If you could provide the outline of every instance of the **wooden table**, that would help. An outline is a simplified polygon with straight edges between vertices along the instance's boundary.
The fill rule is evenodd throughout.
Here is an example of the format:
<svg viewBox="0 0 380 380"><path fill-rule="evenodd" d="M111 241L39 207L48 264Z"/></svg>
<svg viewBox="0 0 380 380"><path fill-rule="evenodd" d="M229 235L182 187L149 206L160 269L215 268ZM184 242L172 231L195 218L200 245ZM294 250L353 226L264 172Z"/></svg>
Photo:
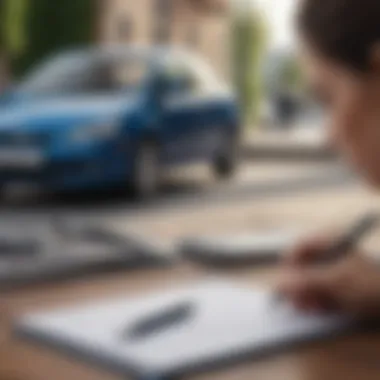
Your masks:
<svg viewBox="0 0 380 380"><path fill-rule="evenodd" d="M1 297L0 380L102 380L121 379L121 377L87 365L40 346L14 339L11 335L11 321L26 312L83 303L85 301L105 298L112 296L144 294L202 278L207 273L187 265L172 270L146 271L144 277L141 273L121 273L114 275L94 277L90 280L73 281L65 284L57 284L48 288L37 287L9 293ZM209 374L195 377L201 379L251 379L270 380L274 379L293 380L341 380L359 379L363 380L380 379L380 333L368 335L360 334L303 347L254 362L243 363L238 366ZM277 271L266 269L224 273L223 275L234 280L252 284L273 281Z"/></svg>
<svg viewBox="0 0 380 380"><path fill-rule="evenodd" d="M4 293L0 295L0 380L102 380L121 379L121 377L63 356L59 353L40 346L18 340L11 336L11 324L14 319L28 312L46 310L67 305L71 306L85 302L126 295L141 295L201 279L209 274L203 269L184 263L175 268L101 275L49 285L41 285ZM380 378L380 333L361 333L303 347L264 358L259 361L246 362L232 368L195 377L193 379L270 380L368 380ZM235 220L229 213L229 226L234 225L250 227L262 224L270 225L270 220L316 223L325 220L330 207L338 210L337 217L342 218L341 210L355 215L355 207L359 210L366 204L361 198L355 197L356 203L339 193L339 201L331 201L329 206L323 210L313 197L289 200L279 200L277 206L272 202L266 206L262 202L253 206L253 211L247 216L248 210L242 205L244 216L242 219L238 204L229 211L235 210ZM182 227L195 233L200 226L190 211L186 216L174 215L166 220L167 225L173 226L172 230L164 225L161 219L150 219L150 224L146 222L146 230L168 237L177 237L181 218L189 218L187 226L182 219ZM250 284L261 283L272 283L277 277L279 268L265 267L223 272L222 275L233 280ZM321 202L326 205L327 200L332 198L331 193ZM211 221L207 219L205 210L206 225L210 226ZM141 220L139 228L144 226ZM334 219L328 214L329 220Z"/></svg>

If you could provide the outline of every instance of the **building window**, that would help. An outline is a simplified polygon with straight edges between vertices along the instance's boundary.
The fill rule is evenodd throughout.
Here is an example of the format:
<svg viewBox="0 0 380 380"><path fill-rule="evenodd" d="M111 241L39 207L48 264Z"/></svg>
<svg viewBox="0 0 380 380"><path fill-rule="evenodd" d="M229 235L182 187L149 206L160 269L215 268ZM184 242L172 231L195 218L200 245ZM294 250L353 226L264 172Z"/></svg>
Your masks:
<svg viewBox="0 0 380 380"><path fill-rule="evenodd" d="M153 34L153 41L156 43L165 43L170 41L170 36L172 16L172 0L154 0L154 20L153 25L154 23Z"/></svg>

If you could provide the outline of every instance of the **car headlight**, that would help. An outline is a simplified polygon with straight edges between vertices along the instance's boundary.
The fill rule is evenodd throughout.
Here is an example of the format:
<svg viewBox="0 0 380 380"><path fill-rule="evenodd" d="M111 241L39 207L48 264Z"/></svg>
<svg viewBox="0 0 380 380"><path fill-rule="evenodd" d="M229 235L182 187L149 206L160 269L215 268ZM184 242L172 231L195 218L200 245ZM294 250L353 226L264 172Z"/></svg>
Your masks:
<svg viewBox="0 0 380 380"><path fill-rule="evenodd" d="M103 124L98 124L82 126L78 127L71 131L70 137L70 141L76 143L86 143L94 141L99 141L111 138L116 135L117 131L118 131L118 127L117 123L105 123Z"/></svg>

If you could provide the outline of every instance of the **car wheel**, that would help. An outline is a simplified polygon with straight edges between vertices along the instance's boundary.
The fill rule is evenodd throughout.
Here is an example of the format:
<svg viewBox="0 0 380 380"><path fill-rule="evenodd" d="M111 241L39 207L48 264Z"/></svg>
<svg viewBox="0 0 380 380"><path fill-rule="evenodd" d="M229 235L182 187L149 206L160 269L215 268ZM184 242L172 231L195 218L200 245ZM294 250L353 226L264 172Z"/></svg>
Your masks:
<svg viewBox="0 0 380 380"><path fill-rule="evenodd" d="M0 185L0 202L3 202L5 200L6 196L6 187L4 185Z"/></svg>
<svg viewBox="0 0 380 380"><path fill-rule="evenodd" d="M213 162L213 171L216 177L220 179L227 179L232 177L236 172L238 167L239 161L239 149L240 145L239 142L239 138L237 134L232 135L230 134L226 134L223 139L221 146Z"/></svg>
<svg viewBox="0 0 380 380"><path fill-rule="evenodd" d="M144 141L138 149L134 162L133 168L132 179L130 187L134 196L140 199L146 199L150 198L156 194L158 190L160 181L160 175L159 152L157 144L152 141Z"/></svg>

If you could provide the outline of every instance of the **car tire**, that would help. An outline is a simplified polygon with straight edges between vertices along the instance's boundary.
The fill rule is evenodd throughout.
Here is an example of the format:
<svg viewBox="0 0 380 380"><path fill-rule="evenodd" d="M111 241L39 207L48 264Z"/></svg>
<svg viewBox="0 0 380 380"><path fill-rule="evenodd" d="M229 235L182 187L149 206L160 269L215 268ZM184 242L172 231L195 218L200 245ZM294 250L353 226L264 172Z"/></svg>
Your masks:
<svg viewBox="0 0 380 380"><path fill-rule="evenodd" d="M4 202L6 198L6 186L2 185L0 185L0 203Z"/></svg>
<svg viewBox="0 0 380 380"><path fill-rule="evenodd" d="M159 151L157 143L152 140L145 140L139 147L136 153L132 170L132 178L129 184L129 188L131 191L133 196L138 199L144 200L152 198L158 191L160 183L161 175L159 156Z"/></svg>
<svg viewBox="0 0 380 380"><path fill-rule="evenodd" d="M238 168L239 162L239 156L240 140L238 134L234 133L233 135L229 134L225 135L222 142L221 147L213 161L213 167L212 167L214 175L219 179L228 179L232 177L236 174Z"/></svg>

